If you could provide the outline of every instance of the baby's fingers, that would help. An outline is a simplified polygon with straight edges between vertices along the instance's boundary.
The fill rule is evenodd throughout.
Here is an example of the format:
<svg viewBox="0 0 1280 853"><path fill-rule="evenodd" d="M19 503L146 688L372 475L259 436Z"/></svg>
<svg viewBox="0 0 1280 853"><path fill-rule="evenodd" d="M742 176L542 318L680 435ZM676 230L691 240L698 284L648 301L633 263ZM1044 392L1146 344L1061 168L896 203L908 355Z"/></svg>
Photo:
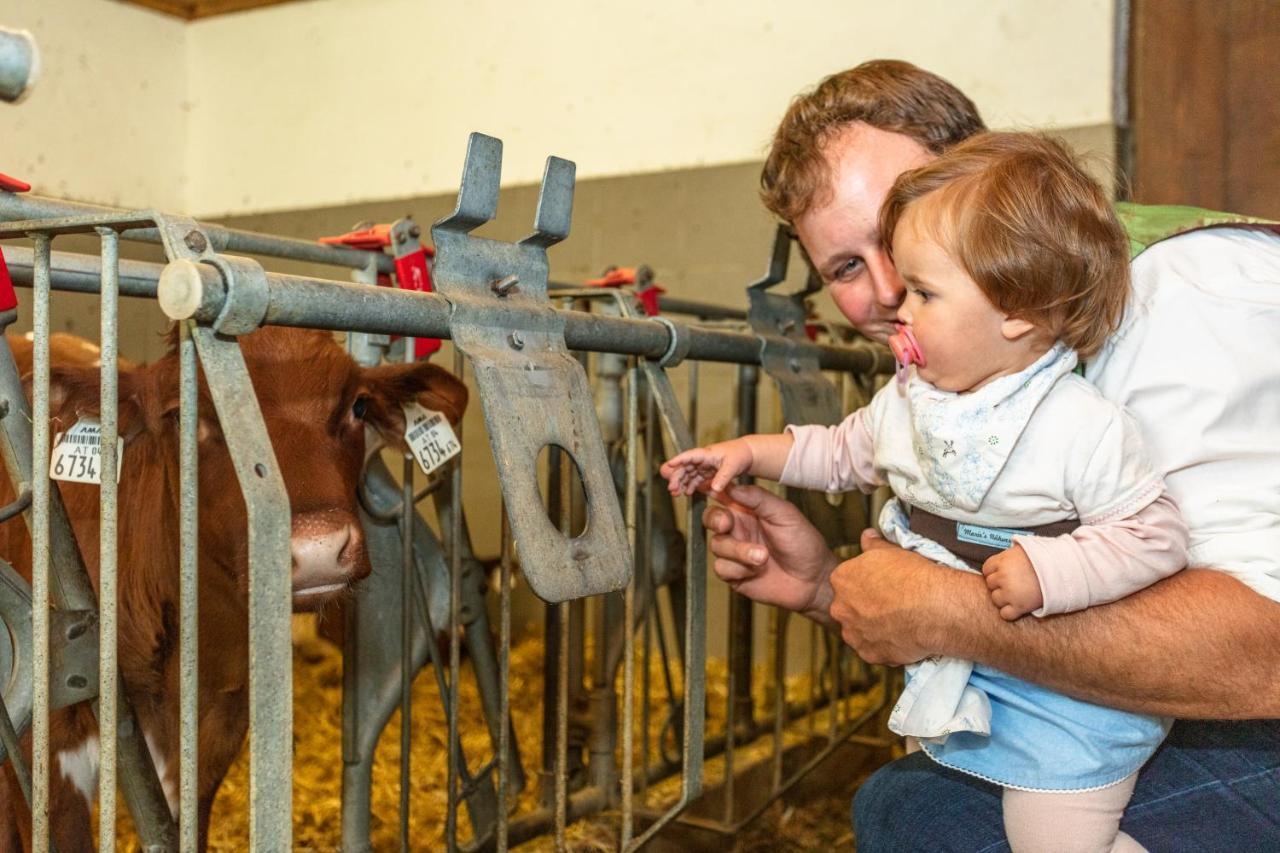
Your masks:
<svg viewBox="0 0 1280 853"><path fill-rule="evenodd" d="M1005 621L1015 621L1024 615L1027 612L1013 605L1005 605L1000 608L999 614Z"/></svg>

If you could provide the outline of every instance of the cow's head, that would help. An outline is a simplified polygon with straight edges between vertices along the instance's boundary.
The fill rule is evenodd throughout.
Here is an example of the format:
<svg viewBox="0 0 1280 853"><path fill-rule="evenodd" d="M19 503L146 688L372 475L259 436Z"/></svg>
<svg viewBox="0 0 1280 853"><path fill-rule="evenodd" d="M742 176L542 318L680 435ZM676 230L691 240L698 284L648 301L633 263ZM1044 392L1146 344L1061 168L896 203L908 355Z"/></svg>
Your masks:
<svg viewBox="0 0 1280 853"><path fill-rule="evenodd" d="M403 448L404 415L401 406L414 400L458 423L468 400L465 386L447 371L428 362L361 368L327 332L271 327L240 338L242 351L288 492L292 513L292 577L295 609L311 610L339 597L371 571L357 512L356 486L373 442ZM178 395L177 355L172 352L150 366L120 369L120 433L126 439L120 512L125 513L125 487L132 476L167 481L165 501L176 506ZM218 418L202 376L200 398L199 450L200 563L230 573L242 589L246 580L247 531L244 504ZM98 414L98 369L81 367L54 367L51 385L50 412L66 426L81 416Z"/></svg>

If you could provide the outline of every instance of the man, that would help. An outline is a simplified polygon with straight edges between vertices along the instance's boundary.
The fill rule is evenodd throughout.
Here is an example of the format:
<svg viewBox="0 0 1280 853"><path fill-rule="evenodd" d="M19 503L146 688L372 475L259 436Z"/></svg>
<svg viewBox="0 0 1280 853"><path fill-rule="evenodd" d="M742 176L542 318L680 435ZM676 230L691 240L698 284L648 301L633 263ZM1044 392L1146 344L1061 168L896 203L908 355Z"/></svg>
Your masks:
<svg viewBox="0 0 1280 853"><path fill-rule="evenodd" d="M1137 418L1192 531L1192 567L1120 602L1062 616L1005 622L991 605L982 576L949 570L865 533L862 555L841 565L795 507L755 487L734 487L728 504L706 512L717 575L754 600L791 608L835 629L866 660L900 666L936 654L972 659L1080 698L1128 710L1180 717L1166 743L1143 770L1121 828L1153 851L1280 849L1280 713L1280 287L1280 234L1228 217L1185 211L1124 210L1135 250L1133 298L1120 332L1087 368L1087 377ZM945 81L906 63L879 60L833 76L793 103L778 130L761 179L765 204L792 227L839 309L869 337L885 341L905 291L877 234L877 210L896 177L984 127L971 101ZM854 806L859 850L1005 850L998 788L941 767L919 752L880 769L860 791Z"/></svg>

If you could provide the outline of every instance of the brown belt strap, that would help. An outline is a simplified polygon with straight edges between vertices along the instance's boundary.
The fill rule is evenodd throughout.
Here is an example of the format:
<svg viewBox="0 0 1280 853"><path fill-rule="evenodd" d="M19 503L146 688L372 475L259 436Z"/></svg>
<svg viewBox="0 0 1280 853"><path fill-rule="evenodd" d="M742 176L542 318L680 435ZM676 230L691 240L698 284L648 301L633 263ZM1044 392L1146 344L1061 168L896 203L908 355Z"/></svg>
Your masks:
<svg viewBox="0 0 1280 853"><path fill-rule="evenodd" d="M1013 535L1028 535L1054 537L1072 532L1080 525L1079 521L1074 519L1038 526L1024 526L1016 528L994 528L962 523L910 506L908 510L909 525L912 531L936 542L960 558L973 569L979 570L987 558L1011 546Z"/></svg>

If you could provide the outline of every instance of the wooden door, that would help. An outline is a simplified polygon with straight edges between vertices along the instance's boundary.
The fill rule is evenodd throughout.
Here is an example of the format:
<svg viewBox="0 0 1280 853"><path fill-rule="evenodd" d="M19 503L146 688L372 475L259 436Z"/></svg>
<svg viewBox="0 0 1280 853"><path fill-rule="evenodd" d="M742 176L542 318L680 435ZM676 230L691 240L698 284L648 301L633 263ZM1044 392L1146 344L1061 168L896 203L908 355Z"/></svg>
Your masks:
<svg viewBox="0 0 1280 853"><path fill-rule="evenodd" d="M1119 128L1122 141L1121 163L1130 176L1129 194L1136 201L1151 203L1183 203L1221 210L1280 219L1280 0L1129 0L1129 126Z"/></svg>

